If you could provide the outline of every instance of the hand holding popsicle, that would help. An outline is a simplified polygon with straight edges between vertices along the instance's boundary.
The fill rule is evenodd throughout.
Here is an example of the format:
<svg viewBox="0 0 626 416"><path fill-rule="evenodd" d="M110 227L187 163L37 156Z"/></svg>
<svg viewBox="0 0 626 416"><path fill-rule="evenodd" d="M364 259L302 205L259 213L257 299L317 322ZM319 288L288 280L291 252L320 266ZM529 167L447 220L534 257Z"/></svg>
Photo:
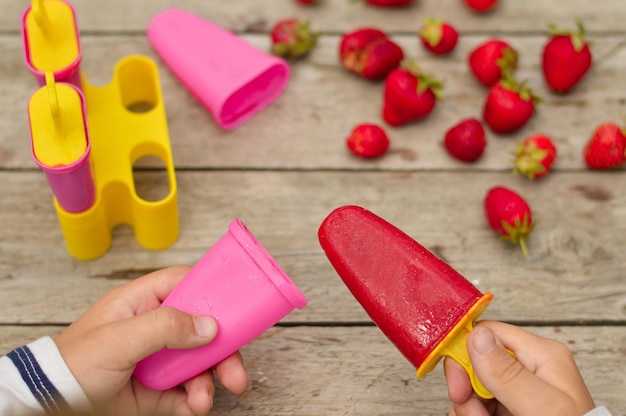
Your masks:
<svg viewBox="0 0 626 416"><path fill-rule="evenodd" d="M583 380L571 353L566 346L556 341L541 337L517 327L499 322L484 321L479 323L468 337L467 347L474 369L484 383L495 396L493 400L482 400L472 393L472 388L466 372L453 360L445 359L445 370L449 396L454 405L449 416L465 416L482 414L494 416L567 415L582 415L595 407L594 402ZM505 348L514 351L517 359L512 358Z"/></svg>

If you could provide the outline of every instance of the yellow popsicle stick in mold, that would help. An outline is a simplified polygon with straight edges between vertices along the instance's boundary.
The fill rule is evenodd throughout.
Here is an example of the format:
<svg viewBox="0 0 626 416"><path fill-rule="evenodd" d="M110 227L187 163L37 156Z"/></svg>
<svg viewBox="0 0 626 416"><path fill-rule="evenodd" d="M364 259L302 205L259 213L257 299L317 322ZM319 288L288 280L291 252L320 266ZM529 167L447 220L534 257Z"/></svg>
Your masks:
<svg viewBox="0 0 626 416"><path fill-rule="evenodd" d="M81 101L78 91L66 83L57 84L52 73L46 72L46 85L35 92L29 103L28 109L31 122L31 127L33 142L33 153L40 162L51 167L68 165L80 159L87 148L87 138L85 132Z"/></svg>
<svg viewBox="0 0 626 416"><path fill-rule="evenodd" d="M79 34L77 33L75 17L72 9L67 3L57 0L33 0L30 11L26 17L25 21L28 40L30 59L32 66L37 70L44 72L53 71L70 66L79 56Z"/></svg>
<svg viewBox="0 0 626 416"><path fill-rule="evenodd" d="M50 23L46 8L43 3L43 0L33 0L32 5L32 13L35 20L42 31L46 31Z"/></svg>

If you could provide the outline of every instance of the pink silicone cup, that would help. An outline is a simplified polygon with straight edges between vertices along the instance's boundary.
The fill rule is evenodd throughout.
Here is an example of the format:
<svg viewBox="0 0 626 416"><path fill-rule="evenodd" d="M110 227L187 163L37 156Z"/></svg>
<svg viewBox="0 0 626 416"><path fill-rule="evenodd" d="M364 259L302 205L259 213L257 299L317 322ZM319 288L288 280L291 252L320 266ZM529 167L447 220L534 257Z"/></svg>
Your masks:
<svg viewBox="0 0 626 416"><path fill-rule="evenodd" d="M75 60L69 65L65 67L56 69L53 73L56 82L66 82L71 84L80 89L82 88L82 80L80 72L80 64L82 60L82 51L80 39L78 37L78 54ZM28 32L26 23L26 19L33 6L28 6L22 14L21 23L21 29L24 46L24 57L27 68L35 78L39 86L46 86L45 76L45 72L37 69L32 63L31 56L30 47L28 39ZM73 5L66 1L67 6L71 9L73 16L75 33L79 33L77 22L75 9Z"/></svg>
<svg viewBox="0 0 626 416"><path fill-rule="evenodd" d="M296 308L300 309L307 305L307 300L281 268L238 218L229 223L229 230L196 264L188 274L163 302L161 306L170 306L191 314L214 316L218 323L218 334L210 344L200 348L181 350L164 349L146 358L137 364L134 375L146 387L157 390L169 389L191 378L220 362L247 344Z"/></svg>
<svg viewBox="0 0 626 416"><path fill-rule="evenodd" d="M281 58L269 55L232 33L200 17L179 9L168 9L154 16L148 27L148 37L156 51L171 70L199 101L209 110L220 127L227 130L235 128L268 105L282 93L288 81L290 72L288 64Z"/></svg>
<svg viewBox="0 0 626 416"><path fill-rule="evenodd" d="M82 113L84 133L87 141L85 150L79 159L70 164L58 166L51 166L43 163L36 157L32 134L32 126L29 113L29 125L31 128L31 155L36 163L42 170L45 174L51 189L60 206L66 211L70 213L77 213L86 211L93 206L96 198L96 193L94 180L90 161L91 143L87 126L86 103L84 96L78 88L70 84L68 84L77 94L80 98Z"/></svg>

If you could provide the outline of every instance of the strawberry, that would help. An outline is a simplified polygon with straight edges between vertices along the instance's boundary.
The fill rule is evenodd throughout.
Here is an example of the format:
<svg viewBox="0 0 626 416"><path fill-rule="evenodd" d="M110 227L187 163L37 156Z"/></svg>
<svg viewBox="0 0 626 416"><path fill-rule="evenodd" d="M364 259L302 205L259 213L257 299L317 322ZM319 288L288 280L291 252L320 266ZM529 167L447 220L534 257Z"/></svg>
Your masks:
<svg viewBox="0 0 626 416"><path fill-rule="evenodd" d="M605 123L598 126L585 146L583 152L585 162L588 168L596 170L614 169L623 165L626 161L626 130L622 129L617 125L613 123Z"/></svg>
<svg viewBox="0 0 626 416"><path fill-rule="evenodd" d="M543 49L542 64L544 79L548 87L553 91L561 94L566 93L574 87L583 77L589 70L592 64L592 56L589 44L585 39L585 32L582 23L578 22L578 33L573 33L559 29L554 26L550 26L550 37Z"/></svg>
<svg viewBox="0 0 626 416"><path fill-rule="evenodd" d="M294 0L298 3L306 5L311 5L319 3L320 3L324 0Z"/></svg>
<svg viewBox="0 0 626 416"><path fill-rule="evenodd" d="M390 40L384 32L378 29L372 28L361 28L343 35L339 47L339 53L341 62L346 69L358 75L370 80L377 80L382 79L393 69L397 67L404 57L404 52L397 44Z"/></svg>
<svg viewBox="0 0 626 416"><path fill-rule="evenodd" d="M386 77L384 85L384 98L382 115L384 120L389 124L393 126L399 126L418 119L425 117L432 112L438 99L440 98L443 87L443 83L432 79L427 75L421 73L414 63L410 61L404 61L400 68L395 69Z"/></svg>
<svg viewBox="0 0 626 416"><path fill-rule="evenodd" d="M419 32L419 37L424 47L431 52L435 54L446 54L452 51L455 47L458 41L458 33L454 26L440 19L426 19L424 22L422 27Z"/></svg>
<svg viewBox="0 0 626 416"><path fill-rule="evenodd" d="M352 131L346 140L346 144L349 150L356 155L363 158L375 158L384 154L388 149L390 142L388 136L382 127L374 124L358 124Z"/></svg>
<svg viewBox="0 0 626 416"><path fill-rule="evenodd" d="M534 228L535 224L532 218L532 212L527 202L518 194L512 190L501 186L497 186L492 188L488 191L484 200L484 210L490 227L504 239L521 246L524 256L528 256L528 251L526 245L526 240Z"/></svg>
<svg viewBox="0 0 626 416"><path fill-rule="evenodd" d="M415 1L413 0L364 0L364 2L370 5L378 7L400 7L407 6L413 3Z"/></svg>
<svg viewBox="0 0 626 416"><path fill-rule="evenodd" d="M468 62L471 72L479 82L489 87L496 83L503 78L504 74L511 76L516 68L518 57L518 52L503 40L497 39L489 39L471 51L468 58Z"/></svg>
<svg viewBox="0 0 626 416"><path fill-rule="evenodd" d="M532 180L533 179L544 177L550 170L557 154L557 150L551 138L545 135L539 134L528 137L522 142L517 144L516 150L514 154L514 160L515 166L514 173L518 173L523 175Z"/></svg>
<svg viewBox="0 0 626 416"><path fill-rule="evenodd" d="M500 134L510 133L522 127L531 118L535 111L535 105L541 100L533 94L532 90L524 85L517 82L511 77L506 77L490 88L486 98L483 110L483 116L484 120L493 131Z"/></svg>
<svg viewBox="0 0 626 416"><path fill-rule="evenodd" d="M480 121L474 118L469 118L461 121L449 129L446 133L444 139L444 145L450 155L462 161L469 162L474 162L482 155L486 145L486 138L484 129Z"/></svg>
<svg viewBox="0 0 626 416"><path fill-rule="evenodd" d="M277 22L270 33L272 45L272 52L276 55L291 60L307 55L310 51L316 45L319 32L311 32L310 22L302 22L295 18L293 19L285 19Z"/></svg>
<svg viewBox="0 0 626 416"><path fill-rule="evenodd" d="M495 7L499 0L464 0L465 4L473 11L483 13L490 11Z"/></svg>

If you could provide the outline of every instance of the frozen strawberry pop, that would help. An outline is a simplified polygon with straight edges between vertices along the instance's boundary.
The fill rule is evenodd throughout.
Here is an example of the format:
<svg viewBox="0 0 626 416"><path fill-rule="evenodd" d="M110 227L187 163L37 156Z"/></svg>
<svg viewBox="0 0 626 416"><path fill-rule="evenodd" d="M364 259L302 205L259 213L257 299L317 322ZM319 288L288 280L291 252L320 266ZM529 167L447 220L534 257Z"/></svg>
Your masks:
<svg viewBox="0 0 626 416"><path fill-rule="evenodd" d="M492 293L483 294L454 269L399 229L366 209L356 206L344 206L336 209L323 221L318 232L319 241L329 260L350 291L375 323L399 350L417 369L417 377L421 377L433 369L442 356L447 355L456 360L467 370L475 390L481 396L487 398L493 397L482 385L473 372L466 348L466 338L474 322L487 306L492 297Z"/></svg>

